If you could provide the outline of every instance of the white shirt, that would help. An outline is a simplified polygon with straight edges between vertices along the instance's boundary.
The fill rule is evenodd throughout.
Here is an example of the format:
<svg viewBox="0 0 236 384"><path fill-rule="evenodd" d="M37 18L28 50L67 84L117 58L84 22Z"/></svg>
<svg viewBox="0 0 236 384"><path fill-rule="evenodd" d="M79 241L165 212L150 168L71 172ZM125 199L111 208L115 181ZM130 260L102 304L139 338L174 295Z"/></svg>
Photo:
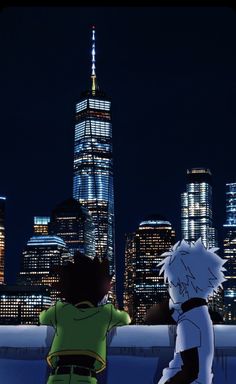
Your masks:
<svg viewBox="0 0 236 384"><path fill-rule="evenodd" d="M198 348L199 364L199 370L198 379L191 383L202 384L212 384L213 375L212 372L212 366L214 355L214 338L212 322L206 305L203 305L182 313L177 309L173 315L173 318L177 319L177 332L174 356L173 360L169 363L169 367L163 370L163 375L158 384L164 384L169 378L174 376L177 372L181 370L181 365L183 364L180 352L196 347Z"/></svg>

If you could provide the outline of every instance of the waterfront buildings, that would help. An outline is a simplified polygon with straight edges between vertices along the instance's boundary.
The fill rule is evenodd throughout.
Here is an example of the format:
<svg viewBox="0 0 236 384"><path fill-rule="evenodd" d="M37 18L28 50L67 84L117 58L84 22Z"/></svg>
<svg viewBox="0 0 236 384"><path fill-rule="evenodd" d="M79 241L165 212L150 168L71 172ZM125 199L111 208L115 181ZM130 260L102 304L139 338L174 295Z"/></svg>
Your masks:
<svg viewBox="0 0 236 384"><path fill-rule="evenodd" d="M162 259L161 254L169 250L175 241L175 233L170 222L160 215L151 215L140 223L139 226L135 232L126 236L125 263L124 305L125 308L130 314L134 323L139 324L143 323L147 312L150 307L168 297L167 288L163 276L159 276L159 267L156 266Z"/></svg>

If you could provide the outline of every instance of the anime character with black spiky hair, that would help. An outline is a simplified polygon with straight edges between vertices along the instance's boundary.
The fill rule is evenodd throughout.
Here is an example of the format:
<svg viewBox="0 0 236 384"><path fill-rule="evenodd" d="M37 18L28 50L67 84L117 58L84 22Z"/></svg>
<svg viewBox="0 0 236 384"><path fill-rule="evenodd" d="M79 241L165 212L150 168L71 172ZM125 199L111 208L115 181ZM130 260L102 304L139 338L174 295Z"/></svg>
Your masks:
<svg viewBox="0 0 236 384"><path fill-rule="evenodd" d="M174 356L173 360L169 363L169 367L164 369L162 376L158 384L188 384L192 383L201 384L212 384L213 375L212 371L212 367L214 352L214 342L213 327L207 305L207 300L208 296L213 294L225 279L223 273L225 269L222 265L228 260L224 260L215 253L219 248L206 249L200 238L195 242L187 242L183 240L175 244L171 251L163 254L166 258L158 265L162 267L159 274L164 273L164 279L167 284L170 297L169 303L169 307L172 312L172 316L177 323L176 333L177 331Z"/></svg>
<svg viewBox="0 0 236 384"><path fill-rule="evenodd" d="M106 365L106 335L113 327L125 325L129 324L131 320L127 312L118 310L111 304L106 304L107 295L110 289L111 281L112 276L109 275L109 264L107 258L101 261L96 257L92 259L83 255L76 254L74 263L70 262L57 270L59 275L59 283L58 287L64 300L58 300L55 305L40 313L40 324L45 325L52 325L55 329L55 334L47 359L52 371L48 379L47 384L59 383L64 384L86 383L97 384L96 374L104 369Z"/></svg>

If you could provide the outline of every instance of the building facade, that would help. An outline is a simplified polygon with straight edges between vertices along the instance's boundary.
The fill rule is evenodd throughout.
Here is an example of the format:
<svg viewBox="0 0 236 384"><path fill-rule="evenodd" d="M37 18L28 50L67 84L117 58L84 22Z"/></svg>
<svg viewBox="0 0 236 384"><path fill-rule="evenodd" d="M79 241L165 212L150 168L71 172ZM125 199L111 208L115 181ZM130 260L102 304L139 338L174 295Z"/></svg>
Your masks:
<svg viewBox="0 0 236 384"><path fill-rule="evenodd" d="M94 224L95 246L95 253L100 259L106 257L110 260L111 273L115 271L114 252L114 202L113 179L112 138L111 109L111 101L98 87L95 69L95 30L93 27L92 34L92 62L91 89L81 95L80 99L76 105L76 119L74 149L74 166L73 189L73 197L91 212Z"/></svg>
<svg viewBox="0 0 236 384"><path fill-rule="evenodd" d="M224 227L230 231L236 231L236 183L227 183L226 186L226 222L224 225Z"/></svg>
<svg viewBox="0 0 236 384"><path fill-rule="evenodd" d="M162 261L161 253L168 251L175 242L175 233L169 221L159 215L152 215L140 223L139 226L135 232L126 236L125 263L124 301L124 308L129 312L134 323L140 324L144 323L145 316L149 308L168 297L167 286L164 282L164 277L159 275L159 270L158 263Z"/></svg>
<svg viewBox="0 0 236 384"><path fill-rule="evenodd" d="M217 245L216 231L213 227L212 202L212 176L210 170L205 168L193 168L187 170L187 181L186 192L181 194L181 224L182 238L188 241L196 241L200 236L205 246L213 247Z"/></svg>
<svg viewBox="0 0 236 384"><path fill-rule="evenodd" d="M50 288L50 293L53 303L60 297L59 293L56 287L58 280L58 274L54 271L54 267L66 264L67 262L72 261L73 263L73 256L69 251L63 239L56 236L35 236L31 237L22 253L21 264L21 268L16 282L20 285L33 286L44 286Z"/></svg>
<svg viewBox="0 0 236 384"><path fill-rule="evenodd" d="M4 284L4 274L5 256L5 206L6 198L4 197L0 197L0 284Z"/></svg>
<svg viewBox="0 0 236 384"><path fill-rule="evenodd" d="M226 280L224 283L224 319L226 323L236 324L236 183L226 183L226 222L224 225L225 230L224 247L224 258L227 259L227 263L225 265L226 270L225 275Z"/></svg>
<svg viewBox="0 0 236 384"><path fill-rule="evenodd" d="M92 216L88 209L82 206L79 201L72 198L69 198L56 206L52 211L50 221L48 225L49 233L50 235L57 236L63 239L66 245L70 252L74 255L77 250L89 257L93 258L95 255L95 250L94 227Z"/></svg>
<svg viewBox="0 0 236 384"><path fill-rule="evenodd" d="M217 247L217 235L216 230L213 226L212 194L212 175L210 170L206 168L193 168L187 170L187 179L186 192L181 194L181 224L182 238L188 241L195 241L200 237L206 247ZM216 312L223 316L223 290L219 287L217 291L213 296L209 296L208 300L209 308L214 312Z"/></svg>
<svg viewBox="0 0 236 384"><path fill-rule="evenodd" d="M39 315L41 311L48 308L52 305L52 301L50 295L49 289L45 287L39 286L41 287L32 286L2 285L0 288L0 325L4 325L35 324L39 324Z"/></svg>
<svg viewBox="0 0 236 384"><path fill-rule="evenodd" d="M34 232L34 235L48 235L48 225L50 221L50 217L48 216L35 216L34 219L34 224L33 228Z"/></svg>

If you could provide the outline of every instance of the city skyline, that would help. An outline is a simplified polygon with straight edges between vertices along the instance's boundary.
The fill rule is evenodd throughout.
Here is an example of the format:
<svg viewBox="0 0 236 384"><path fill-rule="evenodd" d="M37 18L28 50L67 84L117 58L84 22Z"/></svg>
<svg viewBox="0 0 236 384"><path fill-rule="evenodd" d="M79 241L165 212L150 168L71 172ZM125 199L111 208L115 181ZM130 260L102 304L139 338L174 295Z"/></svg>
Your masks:
<svg viewBox="0 0 236 384"><path fill-rule="evenodd" d="M102 87L112 98L113 120L114 169L117 260L119 264L119 277L123 274L125 234L133 231L144 217L152 213L162 214L169 220L180 238L180 195L186 184L185 174L187 169L193 167L206 167L212 171L214 223L220 232L225 222L225 183L235 182L234 156L235 118L234 106L236 78L235 74L236 54L232 50L235 27L235 12L226 8L121 8L33 8L5 8L0 14L3 54L1 70L4 74L1 98L2 111L1 124L3 128L1 160L3 167L1 187L1 195L6 197L6 232L7 236L6 277L11 284L19 268L20 254L31 234L34 216L47 215L56 204L71 196L73 167L73 137L75 105L81 93L89 85L90 35L91 24L96 24L99 51L97 69Z"/></svg>

